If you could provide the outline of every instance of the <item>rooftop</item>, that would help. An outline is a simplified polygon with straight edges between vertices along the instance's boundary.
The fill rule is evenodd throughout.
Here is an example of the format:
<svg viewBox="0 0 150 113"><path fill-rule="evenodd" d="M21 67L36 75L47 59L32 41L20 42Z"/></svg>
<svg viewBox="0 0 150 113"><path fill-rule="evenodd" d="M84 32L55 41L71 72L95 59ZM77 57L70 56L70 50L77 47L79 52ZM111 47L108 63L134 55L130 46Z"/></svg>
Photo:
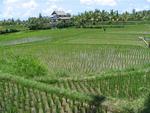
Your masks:
<svg viewBox="0 0 150 113"><path fill-rule="evenodd" d="M54 15L54 14L61 15L68 15L63 11L55 11L51 14Z"/></svg>

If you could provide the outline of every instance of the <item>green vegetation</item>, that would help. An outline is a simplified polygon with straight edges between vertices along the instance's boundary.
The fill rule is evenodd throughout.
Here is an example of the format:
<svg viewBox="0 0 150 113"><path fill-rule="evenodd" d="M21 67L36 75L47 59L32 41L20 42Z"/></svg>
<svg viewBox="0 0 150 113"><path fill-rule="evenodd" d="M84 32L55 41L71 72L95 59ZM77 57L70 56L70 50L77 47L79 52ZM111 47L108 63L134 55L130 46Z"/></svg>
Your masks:
<svg viewBox="0 0 150 113"><path fill-rule="evenodd" d="M119 13L119 11L111 10L110 11L100 10L96 9L95 11L86 11L83 13L73 16L72 19L71 19L67 21L60 20L56 23L56 27L59 28L66 28L70 27L83 28L100 28L104 30L102 31L107 31L107 28L123 28L127 25L147 24L149 24L150 16L150 12L149 10L137 11L134 8L132 12L127 12ZM27 18L29 19L25 21L25 20L22 21L18 19L17 20L11 19L0 21L0 26L2 26L2 27L9 26L17 26L12 30L17 30L18 28L18 26L24 29L36 30L43 29L51 29L53 26L53 22L50 17L43 17L41 13L40 12L39 17L33 17ZM0 32L1 31L1 27L0 28ZM9 33L11 32L7 32L5 33ZM10 28L6 29L9 30L9 29ZM2 34L4 33L3 31Z"/></svg>
<svg viewBox="0 0 150 113"><path fill-rule="evenodd" d="M32 31L24 31L16 33L0 35L0 102L0 110L3 112L16 112L20 113L24 112L31 113L35 112L44 113L61 113L65 112L76 113L104 113L108 112L115 113L149 113L149 99L148 97L150 85L150 49L146 47L143 41L138 38L139 36L148 37L150 36L150 24L138 24L136 25L126 25L122 28L108 28L104 33L103 29L74 29L76 28ZM3 74L8 73L10 74Z"/></svg>
<svg viewBox="0 0 150 113"><path fill-rule="evenodd" d="M149 65L147 69L146 67L143 69L139 69L135 71L122 72L118 72L100 75L99 75L92 77L85 77L82 79L66 79L52 80L47 78L43 79L35 79L37 80L44 83L50 84L56 87L59 87L67 89L73 89L79 92L90 94L99 95L103 95L111 97L119 98L134 99L141 96L146 92L142 91L142 88L150 88L149 77L150 72L149 67Z"/></svg>
<svg viewBox="0 0 150 113"><path fill-rule="evenodd" d="M7 19L9 20L0 21L0 36L2 34L15 33L16 32L28 30L27 26L26 28L24 22L19 20L16 20L16 21L13 19Z"/></svg>
<svg viewBox="0 0 150 113"><path fill-rule="evenodd" d="M36 112L40 112L45 113L49 112L53 113L65 111L74 112L74 109L76 112L80 112L83 110L87 110L89 111L93 109L90 106L97 106L91 103L95 98L95 96L83 94L76 92L55 88L49 86L49 87L44 84L33 81L32 81L18 77L8 75L4 74L6 75L1 74L0 77L1 81L0 82L1 85L0 90L1 90L0 95L0 104L2 107L2 113L3 111L8 112L30 112L28 113ZM87 106L85 105L89 103L89 106ZM100 97L103 99L104 99L104 97ZM7 90L8 88L9 90L9 91ZM99 100L94 100L97 101ZM99 111L98 109L97 112Z"/></svg>
<svg viewBox="0 0 150 113"><path fill-rule="evenodd" d="M36 17L32 18L29 18L27 22L26 23L27 25L26 26L31 30L45 29L50 29L51 27L50 20L51 22L50 18L43 17L40 15L39 14L39 18L34 18Z"/></svg>
<svg viewBox="0 0 150 113"><path fill-rule="evenodd" d="M104 33L102 30L96 29L74 29L52 30L46 30L34 31L15 33L16 34L2 35L0 36L1 44L8 46L1 46L1 50L0 55L4 57L10 53L14 53L19 56L20 55L22 56L27 55L35 57L39 59L45 66L48 69L50 77L60 76L73 77L89 76L102 73L106 71L113 70L119 70L123 69L130 68L142 65L149 64L150 58L150 53L149 49L145 46L144 42L138 39L138 36L142 35L144 36L148 36L148 34L145 34L144 31L147 27L146 33L150 29L145 25L136 25L122 28L120 32L118 28L112 29ZM23 39L41 39L47 39L45 40L37 41L33 41L23 43ZM142 28L141 33L139 32L139 28ZM15 42L19 45L17 45L11 42ZM136 27L136 30L133 28ZM130 29L130 33L128 33Z"/></svg>
<svg viewBox="0 0 150 113"><path fill-rule="evenodd" d="M7 72L12 74L15 75L22 76L27 78L31 78L40 76L44 76L47 75L47 71L45 67L40 63L39 64L39 60L36 59L31 56L14 56L10 54L10 57L1 58L0 61L0 67L2 71L7 73Z"/></svg>
<svg viewBox="0 0 150 113"><path fill-rule="evenodd" d="M79 15L74 17L74 22L76 27L91 28L103 28L105 32L105 28L122 28L126 25L131 25L138 24L149 23L148 21L150 18L150 11L135 11L137 10L133 9L132 13L126 12L120 14L118 11L112 10L110 12L103 10L101 11L97 9L94 11L86 11L83 13L79 14Z"/></svg>

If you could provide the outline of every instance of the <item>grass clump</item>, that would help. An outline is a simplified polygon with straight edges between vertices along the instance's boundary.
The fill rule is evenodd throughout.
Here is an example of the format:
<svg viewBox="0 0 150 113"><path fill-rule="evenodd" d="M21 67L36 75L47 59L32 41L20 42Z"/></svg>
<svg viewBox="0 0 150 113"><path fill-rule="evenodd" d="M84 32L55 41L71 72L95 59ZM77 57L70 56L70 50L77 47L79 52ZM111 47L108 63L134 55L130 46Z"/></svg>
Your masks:
<svg viewBox="0 0 150 113"><path fill-rule="evenodd" d="M47 75L47 70L44 65L42 65L38 59L31 56L13 56L6 58L2 58L0 61L0 70L3 72L5 72L20 76L27 78L31 78L36 77L43 76Z"/></svg>
<svg viewBox="0 0 150 113"><path fill-rule="evenodd" d="M145 103L145 106L141 113L150 113L150 94L149 94Z"/></svg>
<svg viewBox="0 0 150 113"><path fill-rule="evenodd" d="M142 111L140 112L143 113L150 113L150 93L149 93L145 100L144 106Z"/></svg>
<svg viewBox="0 0 150 113"><path fill-rule="evenodd" d="M69 77L69 72L66 70L60 69L62 70L57 70L55 74L57 78L58 77Z"/></svg>

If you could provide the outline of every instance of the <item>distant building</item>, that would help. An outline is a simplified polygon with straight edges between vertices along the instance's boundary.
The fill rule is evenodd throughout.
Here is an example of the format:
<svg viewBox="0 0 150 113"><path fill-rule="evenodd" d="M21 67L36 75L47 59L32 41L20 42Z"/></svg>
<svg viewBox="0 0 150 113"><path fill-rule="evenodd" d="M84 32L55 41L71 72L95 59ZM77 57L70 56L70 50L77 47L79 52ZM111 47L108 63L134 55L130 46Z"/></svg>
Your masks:
<svg viewBox="0 0 150 113"><path fill-rule="evenodd" d="M71 14L67 13L66 13L63 11L55 11L50 15L52 15L51 18L54 22L61 20L65 20L64 21L72 19L71 18Z"/></svg>
<svg viewBox="0 0 150 113"><path fill-rule="evenodd" d="M52 28L56 28L56 27L58 24L58 22L63 21L65 23L67 23L71 18L71 14L67 13L66 13L63 11L54 11L51 15L51 26Z"/></svg>

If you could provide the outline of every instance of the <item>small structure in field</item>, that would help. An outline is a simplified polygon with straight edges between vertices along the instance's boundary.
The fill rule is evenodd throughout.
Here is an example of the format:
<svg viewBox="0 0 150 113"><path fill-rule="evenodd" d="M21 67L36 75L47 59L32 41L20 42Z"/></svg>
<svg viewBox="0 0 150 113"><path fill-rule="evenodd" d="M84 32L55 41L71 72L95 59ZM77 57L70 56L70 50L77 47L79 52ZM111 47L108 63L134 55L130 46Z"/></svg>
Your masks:
<svg viewBox="0 0 150 113"><path fill-rule="evenodd" d="M150 38L144 37L139 37L139 39L143 40L148 47L150 48Z"/></svg>
<svg viewBox="0 0 150 113"><path fill-rule="evenodd" d="M52 15L51 19L54 21L56 21L63 20L64 21L72 19L71 18L71 14L67 13L66 13L63 11L55 11L50 15Z"/></svg>
<svg viewBox="0 0 150 113"><path fill-rule="evenodd" d="M144 40L146 40L148 44L149 49L150 47L150 38L144 38Z"/></svg>

